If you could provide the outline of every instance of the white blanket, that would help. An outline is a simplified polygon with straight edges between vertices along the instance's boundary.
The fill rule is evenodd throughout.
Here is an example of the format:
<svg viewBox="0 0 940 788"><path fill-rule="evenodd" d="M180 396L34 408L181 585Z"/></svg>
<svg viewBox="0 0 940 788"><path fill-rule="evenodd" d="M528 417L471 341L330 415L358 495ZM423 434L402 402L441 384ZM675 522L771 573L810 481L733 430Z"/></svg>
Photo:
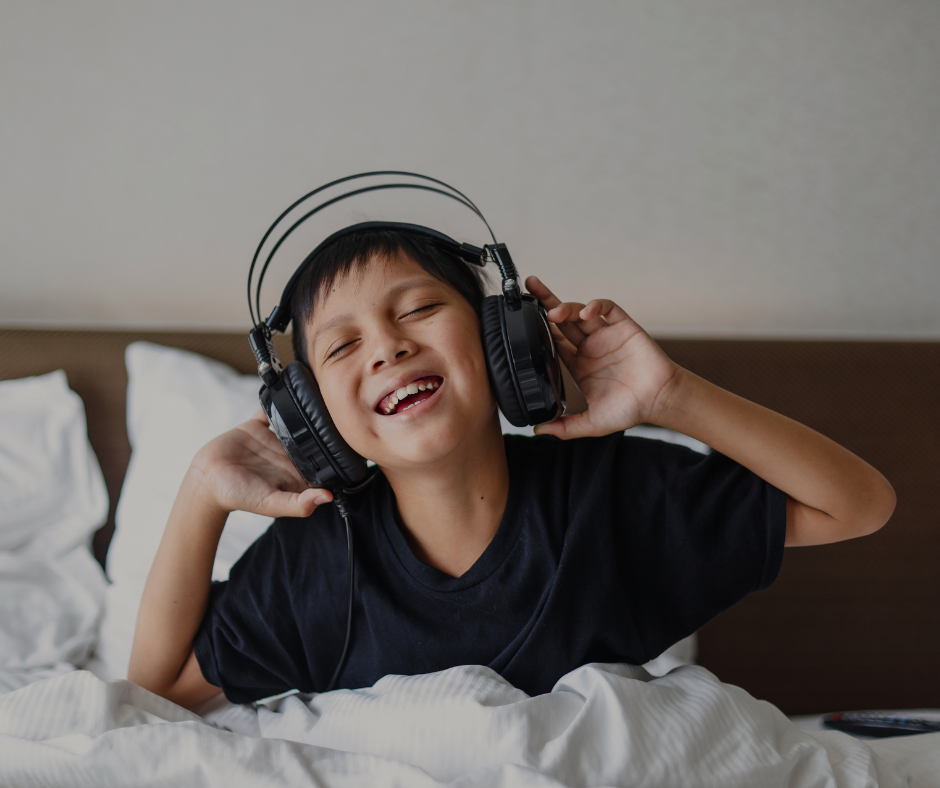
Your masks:
<svg viewBox="0 0 940 788"><path fill-rule="evenodd" d="M908 738L899 750L874 747L837 732L801 732L773 705L754 699L742 689L722 683L702 667L686 666L654 680L643 669L617 665L587 665L561 679L551 694L530 698L486 668L469 666L418 677L388 676L369 689L284 698L273 708L231 707L210 717L246 732L223 731L194 714L127 682L103 682L84 670L44 680L0 697L0 785L31 786L296 786L501 786L739 786L929 786L940 771L940 733Z"/></svg>

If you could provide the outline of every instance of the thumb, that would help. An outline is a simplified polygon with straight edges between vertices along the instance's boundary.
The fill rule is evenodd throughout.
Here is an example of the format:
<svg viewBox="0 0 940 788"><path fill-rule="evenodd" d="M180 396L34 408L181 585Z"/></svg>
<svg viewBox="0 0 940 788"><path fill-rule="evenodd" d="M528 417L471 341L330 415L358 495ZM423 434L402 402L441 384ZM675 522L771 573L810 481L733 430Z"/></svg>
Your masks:
<svg viewBox="0 0 940 788"><path fill-rule="evenodd" d="M534 429L535 434L540 435L546 434L555 436L563 440L589 436L593 434L590 428L590 421L586 412L578 414L563 416L553 421L538 425Z"/></svg>
<svg viewBox="0 0 940 788"><path fill-rule="evenodd" d="M307 517L313 513L319 505L330 502L332 498L331 493L327 490L319 488L309 488L300 493L295 493L284 491L277 491L270 494L269 502L273 516L294 517Z"/></svg>

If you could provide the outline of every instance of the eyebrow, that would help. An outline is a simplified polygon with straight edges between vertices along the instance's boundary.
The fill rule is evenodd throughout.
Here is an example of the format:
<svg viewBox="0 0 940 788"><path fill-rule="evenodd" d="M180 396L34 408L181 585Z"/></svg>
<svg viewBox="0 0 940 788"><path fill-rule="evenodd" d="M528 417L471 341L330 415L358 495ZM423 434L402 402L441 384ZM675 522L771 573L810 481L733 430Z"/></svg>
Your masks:
<svg viewBox="0 0 940 788"><path fill-rule="evenodd" d="M427 283L428 279L424 277L419 278L413 278L400 283L386 290L383 295L386 303L393 300L398 297L404 292ZM319 339L328 332L353 320L353 315L350 313L346 313L331 319L315 332L312 349L316 350ZM432 277L436 283L438 280Z"/></svg>

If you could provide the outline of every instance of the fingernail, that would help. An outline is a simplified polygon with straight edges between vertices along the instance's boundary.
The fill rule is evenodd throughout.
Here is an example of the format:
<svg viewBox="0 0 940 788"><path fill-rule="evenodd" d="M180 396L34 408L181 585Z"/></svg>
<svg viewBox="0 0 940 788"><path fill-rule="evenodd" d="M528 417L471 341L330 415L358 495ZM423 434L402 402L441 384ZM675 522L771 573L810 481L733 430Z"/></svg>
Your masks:
<svg viewBox="0 0 940 788"><path fill-rule="evenodd" d="M315 505L320 505L325 504L330 502L331 498L326 495L318 495L314 500Z"/></svg>

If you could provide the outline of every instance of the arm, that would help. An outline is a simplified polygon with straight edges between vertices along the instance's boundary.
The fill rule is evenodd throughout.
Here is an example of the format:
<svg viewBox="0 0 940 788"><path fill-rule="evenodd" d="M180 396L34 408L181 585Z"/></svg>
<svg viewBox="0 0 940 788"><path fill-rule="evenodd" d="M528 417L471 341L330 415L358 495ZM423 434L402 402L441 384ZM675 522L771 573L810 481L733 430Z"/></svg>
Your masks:
<svg viewBox="0 0 940 788"><path fill-rule="evenodd" d="M205 680L193 653L192 642L205 611L210 588L212 567L216 550L228 513L214 505L200 485L198 475L190 470L184 480L176 499L147 582L139 611L128 675L129 680L188 708L216 696L221 690Z"/></svg>
<svg viewBox="0 0 940 788"><path fill-rule="evenodd" d="M209 443L197 455L182 483L147 582L141 603L128 674L130 680L181 705L191 707L216 696L221 690L205 680L193 652L193 640L204 615L209 596L213 559L229 512L240 509L273 517L310 515L318 504L330 500L329 492L308 488L269 429L264 414L259 412L254 418Z"/></svg>
<svg viewBox="0 0 940 788"><path fill-rule="evenodd" d="M682 368L654 423L694 437L736 461L787 494L787 546L824 544L873 533L885 524L893 512L896 500L894 490L884 476L863 460L828 438L802 424L722 389Z"/></svg>
<svg viewBox="0 0 940 788"><path fill-rule="evenodd" d="M533 276L526 285L549 310L548 319L554 324L558 350L587 399L588 411L539 426L535 431L565 438L606 435L644 422L666 427L696 438L743 465L787 494L787 546L821 544L868 534L878 530L892 515L896 498L892 487L878 471L844 448L806 426L724 390L676 365L619 306L603 298L587 304L563 303Z"/></svg>

